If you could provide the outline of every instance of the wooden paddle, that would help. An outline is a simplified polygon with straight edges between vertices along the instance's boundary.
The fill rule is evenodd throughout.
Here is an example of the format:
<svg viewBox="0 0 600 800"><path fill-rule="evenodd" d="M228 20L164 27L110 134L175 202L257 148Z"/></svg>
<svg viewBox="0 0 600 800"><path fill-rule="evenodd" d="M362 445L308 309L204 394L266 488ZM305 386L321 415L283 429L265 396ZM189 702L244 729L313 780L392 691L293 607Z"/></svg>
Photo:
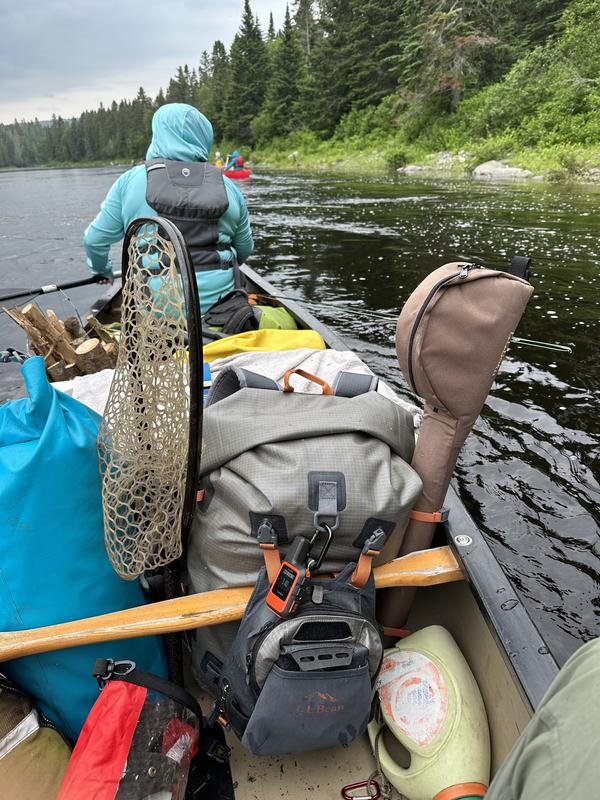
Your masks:
<svg viewBox="0 0 600 800"><path fill-rule="evenodd" d="M212 591L164 601L90 618L29 630L0 633L0 662L34 654L87 644L159 634L173 633L241 619L253 588L246 586ZM463 580L464 576L451 550L447 546L414 552L374 569L376 588L408 586L427 586Z"/></svg>

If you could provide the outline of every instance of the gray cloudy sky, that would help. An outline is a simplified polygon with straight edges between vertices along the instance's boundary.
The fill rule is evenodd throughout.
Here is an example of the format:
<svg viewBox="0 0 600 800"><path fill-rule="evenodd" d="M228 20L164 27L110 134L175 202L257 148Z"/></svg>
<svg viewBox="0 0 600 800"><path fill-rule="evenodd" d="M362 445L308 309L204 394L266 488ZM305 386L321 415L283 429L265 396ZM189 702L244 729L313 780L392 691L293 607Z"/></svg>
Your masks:
<svg viewBox="0 0 600 800"><path fill-rule="evenodd" d="M161 86L165 87L178 65L197 66L203 49L211 50L214 40L219 39L229 46L240 24L244 0L102 0L0 0L0 30L2 34L0 53L0 122L11 122L16 119L49 119L53 113L67 117L79 115L83 110L96 108L99 104L134 96L140 84L153 97ZM285 11L285 0L251 0L251 6L265 31L272 10L276 27L280 27Z"/></svg>

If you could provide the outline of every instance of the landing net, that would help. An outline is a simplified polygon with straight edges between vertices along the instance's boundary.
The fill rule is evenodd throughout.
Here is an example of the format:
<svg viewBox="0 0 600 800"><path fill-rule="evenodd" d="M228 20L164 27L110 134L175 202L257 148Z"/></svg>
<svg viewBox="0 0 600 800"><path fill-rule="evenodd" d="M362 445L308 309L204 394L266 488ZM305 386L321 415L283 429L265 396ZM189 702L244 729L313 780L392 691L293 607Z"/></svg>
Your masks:
<svg viewBox="0 0 600 800"><path fill-rule="evenodd" d="M177 230L164 220L143 220L131 225L123 246L123 276L121 331L118 360L98 440L98 448L102 478L102 498L106 549L113 567L120 576L129 579L172 562L182 555L182 528L189 511L190 487L188 483L194 462L197 426L192 416L196 392L190 393L190 361L187 347L189 334L186 295L189 302L189 277L181 272L188 254Z"/></svg>

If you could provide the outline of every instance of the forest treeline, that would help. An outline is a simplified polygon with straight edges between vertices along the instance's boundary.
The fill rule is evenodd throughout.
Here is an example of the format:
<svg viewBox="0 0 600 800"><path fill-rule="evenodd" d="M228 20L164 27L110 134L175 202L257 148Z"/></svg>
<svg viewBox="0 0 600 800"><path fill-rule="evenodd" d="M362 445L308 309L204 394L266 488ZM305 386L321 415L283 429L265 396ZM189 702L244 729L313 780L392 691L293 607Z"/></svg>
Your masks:
<svg viewBox="0 0 600 800"><path fill-rule="evenodd" d="M0 126L0 166L13 166L143 159L149 141L152 112L167 101L196 104L214 123L215 141L222 151L235 147L262 152L295 149L381 150L389 164L399 166L409 152L454 149L472 145L496 158L516 148L600 142L600 3L596 0L321 0L293 0L280 30L274 28L272 14L266 31L262 30L249 1L245 0L240 27L229 50L218 40L195 66L183 65L154 99L140 88L135 99L111 103L69 121L55 116L51 122L19 122Z"/></svg>

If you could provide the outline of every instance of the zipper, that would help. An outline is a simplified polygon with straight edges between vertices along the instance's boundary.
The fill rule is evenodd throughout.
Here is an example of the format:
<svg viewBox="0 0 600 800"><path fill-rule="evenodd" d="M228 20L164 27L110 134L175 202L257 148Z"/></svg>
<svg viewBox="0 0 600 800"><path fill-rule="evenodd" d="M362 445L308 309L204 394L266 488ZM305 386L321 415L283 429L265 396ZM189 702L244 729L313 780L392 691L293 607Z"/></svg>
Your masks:
<svg viewBox="0 0 600 800"><path fill-rule="evenodd" d="M256 654L263 643L266 637L276 626L288 620L277 620L267 626L259 636L253 646L251 652L247 657L249 669L249 683L257 698L261 691L256 678ZM331 610L324 614L311 611L300 612L295 615L294 620L303 617L312 617L318 621L322 619L327 622L330 617L350 617L362 619L366 623L373 627L372 623L365 619L364 615L358 612L346 611L336 611L334 606ZM318 610L325 609L327 612L327 606L323 603Z"/></svg>
<svg viewBox="0 0 600 800"><path fill-rule="evenodd" d="M408 350L408 360L409 382L414 392L418 394L414 379L412 360L413 345L418 327L423 317L427 307L438 290L448 283L456 278L466 279L472 269L482 269L484 265L472 264L465 264L459 271L438 281L431 289L423 302L415 319L409 339Z"/></svg>

